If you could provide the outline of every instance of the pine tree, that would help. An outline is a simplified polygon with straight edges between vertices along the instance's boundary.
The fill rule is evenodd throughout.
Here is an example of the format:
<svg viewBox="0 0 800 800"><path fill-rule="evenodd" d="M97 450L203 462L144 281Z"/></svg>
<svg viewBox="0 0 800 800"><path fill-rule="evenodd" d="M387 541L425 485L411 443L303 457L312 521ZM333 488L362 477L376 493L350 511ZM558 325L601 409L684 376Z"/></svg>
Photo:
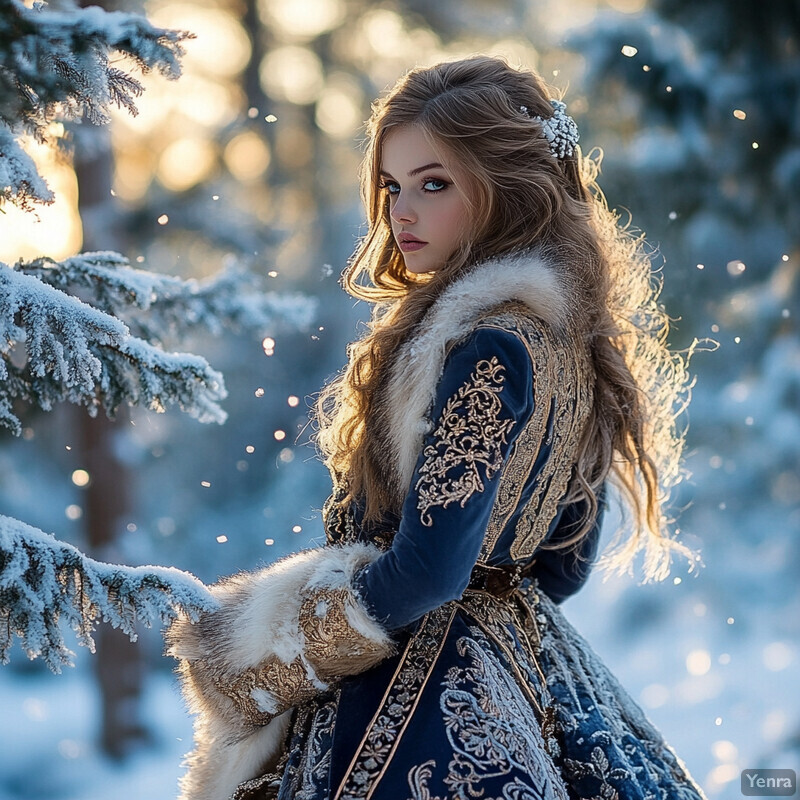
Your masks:
<svg viewBox="0 0 800 800"><path fill-rule="evenodd" d="M223 326L246 330L284 322L293 327L309 324L312 305L303 297L259 292L254 277L235 264L207 282L188 281L131 268L126 258L112 251L81 254L59 262L45 257L12 265L0 264L0 423L18 436L22 428L15 402L48 410L63 400L85 406L91 416L101 409L112 417L122 404L162 411L174 405L202 422L223 422L226 416L220 405L226 394L222 376L197 354L168 352L163 344L195 325L218 332ZM143 89L135 77L108 62L111 52L127 55L144 71L156 69L169 79L180 75L181 44L190 34L156 28L141 16L92 8L80 9L69 0L52 9L39 4L30 10L17 0L0 0L0 208L9 203L30 211L54 198L23 145L26 136L46 143L50 122L72 120L105 125L111 104L136 114L135 99ZM91 631L101 618L135 638L134 622L166 622L180 612L193 616L210 606L210 597L198 580L175 569L116 566L94 561L72 547L17 520L0 515L0 662L6 663L13 638L18 636L29 658L42 657L55 672L70 658L58 623L65 622L77 633L80 644L92 646Z"/></svg>

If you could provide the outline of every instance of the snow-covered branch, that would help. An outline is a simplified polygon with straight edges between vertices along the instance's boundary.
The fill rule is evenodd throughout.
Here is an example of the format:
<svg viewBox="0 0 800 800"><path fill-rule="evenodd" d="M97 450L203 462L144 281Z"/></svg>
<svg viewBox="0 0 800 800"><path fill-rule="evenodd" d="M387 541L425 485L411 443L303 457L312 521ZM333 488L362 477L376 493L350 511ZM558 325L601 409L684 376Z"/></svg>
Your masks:
<svg viewBox="0 0 800 800"><path fill-rule="evenodd" d="M317 306L312 298L299 293L263 292L260 287L258 276L235 264L205 280L184 279L129 267L128 260L115 252L90 252L71 257L57 263L48 257L15 264L14 269L64 291L77 292L95 307L124 321L135 336L157 342L197 326L218 334L224 329L261 332L281 327L308 329Z"/></svg>
<svg viewBox="0 0 800 800"><path fill-rule="evenodd" d="M177 78L180 73L181 42L190 37L188 33L157 28L142 16L125 12L108 12L99 7L80 8L70 0L62 0L57 11L40 2L28 9L20 0L0 0L0 206L6 200L27 209L35 202L52 202L52 195L16 142L16 137L27 133L42 141L46 139L46 125L55 118L64 120L85 118L96 124L107 123L109 106L116 105L136 114L135 100L142 92L142 85L123 69L109 64L109 54L118 53L131 57L143 72L156 69L167 78Z"/></svg>
<svg viewBox="0 0 800 800"><path fill-rule="evenodd" d="M62 666L70 665L73 653L66 647L60 622L64 622L76 633L79 643L95 650L91 635L98 621L107 621L136 640L135 624L169 623L181 612L195 621L201 612L214 609L213 598L200 581L193 576L177 569L151 566L133 567L102 563L87 557L74 547L19 521L0 515L0 663L8 663L10 648L16 635L29 658L41 657L53 671L60 672Z"/></svg>
<svg viewBox="0 0 800 800"><path fill-rule="evenodd" d="M160 411L173 404L202 421L224 421L225 414L217 403L226 396L223 379L202 357L184 353L167 353L145 340L134 336L121 320L29 275L0 263L0 423L19 434L20 422L13 412L12 403L16 398L33 403L48 411L55 402L64 400L87 406L90 414L96 414L100 405L111 416L122 403L141 405Z"/></svg>

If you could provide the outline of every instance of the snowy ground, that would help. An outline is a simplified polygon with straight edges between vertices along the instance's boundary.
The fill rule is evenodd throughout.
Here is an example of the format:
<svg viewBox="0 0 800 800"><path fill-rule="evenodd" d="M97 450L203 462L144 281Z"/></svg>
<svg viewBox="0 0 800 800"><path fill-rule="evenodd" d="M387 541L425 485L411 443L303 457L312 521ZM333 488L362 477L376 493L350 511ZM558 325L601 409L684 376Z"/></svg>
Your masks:
<svg viewBox="0 0 800 800"><path fill-rule="evenodd" d="M97 731L98 699L86 662L83 658L80 666L57 676L41 673L18 675L5 668L0 671L0 701L3 723L0 727L0 800L157 800L176 798L181 759L191 743L191 724L183 710L173 678L167 673L151 674L148 679L144 715L154 735L153 745L118 764L101 757L94 743Z"/></svg>

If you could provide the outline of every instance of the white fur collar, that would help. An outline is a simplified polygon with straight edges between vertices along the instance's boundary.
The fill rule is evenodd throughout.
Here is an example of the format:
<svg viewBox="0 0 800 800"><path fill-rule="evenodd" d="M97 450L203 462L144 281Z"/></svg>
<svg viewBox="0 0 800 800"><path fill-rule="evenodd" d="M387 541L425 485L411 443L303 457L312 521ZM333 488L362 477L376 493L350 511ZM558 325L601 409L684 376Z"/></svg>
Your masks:
<svg viewBox="0 0 800 800"><path fill-rule="evenodd" d="M426 315L417 334L402 346L393 365L387 389L389 429L387 433L399 486L405 491L409 486L424 435L430 428L428 414L433 403L449 346L470 334L480 317L493 308L510 301L518 301L527 306L533 315L558 328L566 322L567 309L566 294L554 264L535 250L482 263L471 269L445 289Z"/></svg>

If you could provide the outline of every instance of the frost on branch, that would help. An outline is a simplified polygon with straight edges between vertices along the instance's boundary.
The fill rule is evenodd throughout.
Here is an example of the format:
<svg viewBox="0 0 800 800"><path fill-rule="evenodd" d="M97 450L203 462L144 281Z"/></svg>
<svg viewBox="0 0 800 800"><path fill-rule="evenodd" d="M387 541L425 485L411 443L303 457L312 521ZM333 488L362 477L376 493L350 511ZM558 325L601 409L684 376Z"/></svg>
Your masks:
<svg viewBox="0 0 800 800"><path fill-rule="evenodd" d="M19 399L49 410L55 402L66 401L85 405L93 416L101 406L111 417L121 404L140 405L160 411L173 404L202 421L224 421L225 415L218 403L226 396L223 379L202 357L184 353L168 353L133 334L121 320L29 275L0 263L0 423L18 434L21 426L12 408L13 401Z"/></svg>
<svg viewBox="0 0 800 800"><path fill-rule="evenodd" d="M94 650L92 634L98 621L107 621L136 640L135 624L168 623L183 613L195 622L201 612L214 609L214 600L201 582L193 576L177 569L151 566L132 567L102 563L85 556L76 548L22 522L0 515L0 663L8 663L10 648L16 635L30 660L41 656L54 673L71 664L72 653L65 645L61 622L76 632L79 643Z"/></svg>
<svg viewBox="0 0 800 800"><path fill-rule="evenodd" d="M42 3L28 9L20 0L0 0L0 207L5 200L29 209L33 202L51 203L52 194L16 142L16 137L26 134L44 142L48 123L55 118L65 120L86 118L96 124L108 122L108 108L113 104L136 114L135 100L142 92L142 85L126 71L108 64L111 52L128 55L144 73L155 68L167 78L177 78L180 73L181 42L190 37L188 33L157 28L141 16L125 12L107 12L98 7L79 8L70 0L61 0L57 11Z"/></svg>
<svg viewBox="0 0 800 800"><path fill-rule="evenodd" d="M198 326L218 335L224 329L259 332L277 327L308 329L317 307L314 300L300 293L261 292L257 276L242 267L234 265L203 281L185 280L167 275L131 268L127 259L115 252L86 252L59 262L46 258L16 263L15 269L64 291L79 292L95 307L124 321L135 336L156 342Z"/></svg>

